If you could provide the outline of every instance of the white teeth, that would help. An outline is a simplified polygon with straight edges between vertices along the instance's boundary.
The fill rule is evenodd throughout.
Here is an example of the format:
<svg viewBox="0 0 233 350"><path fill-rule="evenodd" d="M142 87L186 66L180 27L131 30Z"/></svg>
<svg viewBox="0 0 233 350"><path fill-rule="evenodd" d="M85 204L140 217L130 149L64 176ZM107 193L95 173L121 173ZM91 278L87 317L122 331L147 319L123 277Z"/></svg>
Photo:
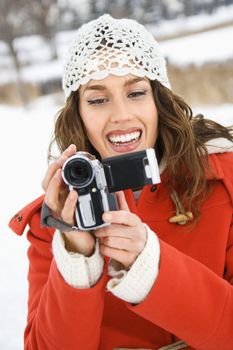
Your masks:
<svg viewBox="0 0 233 350"><path fill-rule="evenodd" d="M123 135L119 135L109 136L109 141L113 143L123 143L127 142L136 141L140 136L140 131L137 131L135 132Z"/></svg>

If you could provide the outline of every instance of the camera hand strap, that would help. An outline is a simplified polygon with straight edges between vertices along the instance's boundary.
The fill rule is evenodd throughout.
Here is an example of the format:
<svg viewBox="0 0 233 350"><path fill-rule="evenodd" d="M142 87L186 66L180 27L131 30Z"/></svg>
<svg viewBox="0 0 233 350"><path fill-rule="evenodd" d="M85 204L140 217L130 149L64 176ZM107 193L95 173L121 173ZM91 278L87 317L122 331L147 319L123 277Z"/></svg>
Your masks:
<svg viewBox="0 0 233 350"><path fill-rule="evenodd" d="M66 223L61 220L54 217L52 213L52 211L44 202L42 206L41 217L41 226L44 227L44 226L49 227L53 227L61 231L62 232L68 232L74 230L78 230L78 227L76 226L72 226Z"/></svg>

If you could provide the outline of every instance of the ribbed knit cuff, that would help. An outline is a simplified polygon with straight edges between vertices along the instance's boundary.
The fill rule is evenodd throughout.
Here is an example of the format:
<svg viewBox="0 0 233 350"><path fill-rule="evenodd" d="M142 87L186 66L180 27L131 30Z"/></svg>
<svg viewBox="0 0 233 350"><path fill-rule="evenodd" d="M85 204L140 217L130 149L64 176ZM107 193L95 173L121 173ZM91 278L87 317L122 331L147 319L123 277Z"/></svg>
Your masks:
<svg viewBox="0 0 233 350"><path fill-rule="evenodd" d="M147 241L145 246L143 250L139 255L133 264L128 272L122 269L122 265L113 261L109 265L109 275L113 277L107 284L107 289L111 292L117 297L126 301L133 304L137 304L143 301L146 297L150 291L157 277L159 268L160 252L160 248L159 241L155 233L145 224L144 224L147 230Z"/></svg>
<svg viewBox="0 0 233 350"><path fill-rule="evenodd" d="M84 255L77 253L68 252L65 248L65 244L60 231L56 230L53 239L52 245L53 253L58 269L66 282L70 285L76 288L89 288L95 284L98 281L102 274L103 270L104 261L99 251L99 244L98 239L96 242L95 251L93 255L89 257L85 257Z"/></svg>

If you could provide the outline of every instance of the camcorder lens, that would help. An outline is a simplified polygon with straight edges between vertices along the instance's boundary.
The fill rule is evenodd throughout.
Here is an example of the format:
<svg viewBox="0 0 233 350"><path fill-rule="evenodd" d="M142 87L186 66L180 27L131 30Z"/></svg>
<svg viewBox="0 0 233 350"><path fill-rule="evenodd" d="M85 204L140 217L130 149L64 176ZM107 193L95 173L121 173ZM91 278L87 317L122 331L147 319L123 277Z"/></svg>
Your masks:
<svg viewBox="0 0 233 350"><path fill-rule="evenodd" d="M89 162L88 163L85 159L79 158L77 159L73 159L69 162L66 165L64 171L64 175L68 183L73 186L79 188L81 188L88 185L92 180L93 175L93 171L92 167Z"/></svg>

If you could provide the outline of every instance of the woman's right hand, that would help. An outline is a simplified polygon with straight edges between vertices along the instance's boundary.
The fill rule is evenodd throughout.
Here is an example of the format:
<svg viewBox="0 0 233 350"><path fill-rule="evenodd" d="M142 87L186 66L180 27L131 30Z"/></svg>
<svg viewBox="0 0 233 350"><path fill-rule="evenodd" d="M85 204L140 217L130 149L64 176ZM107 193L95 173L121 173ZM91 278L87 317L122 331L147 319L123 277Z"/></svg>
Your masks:
<svg viewBox="0 0 233 350"><path fill-rule="evenodd" d="M78 199L78 195L75 190L69 191L68 187L64 182L62 178L62 167L66 160L71 156L75 154L77 150L75 145L70 145L61 155L57 160L50 165L48 169L42 182L42 187L45 192L45 197L44 201L47 206L52 210L54 217L58 218L71 225L75 224L74 220L76 204ZM74 230L72 231L63 233L65 240L65 246L68 251L76 252L82 254L86 256L90 256L93 254L95 247L95 238L91 233L87 231L82 231Z"/></svg>

